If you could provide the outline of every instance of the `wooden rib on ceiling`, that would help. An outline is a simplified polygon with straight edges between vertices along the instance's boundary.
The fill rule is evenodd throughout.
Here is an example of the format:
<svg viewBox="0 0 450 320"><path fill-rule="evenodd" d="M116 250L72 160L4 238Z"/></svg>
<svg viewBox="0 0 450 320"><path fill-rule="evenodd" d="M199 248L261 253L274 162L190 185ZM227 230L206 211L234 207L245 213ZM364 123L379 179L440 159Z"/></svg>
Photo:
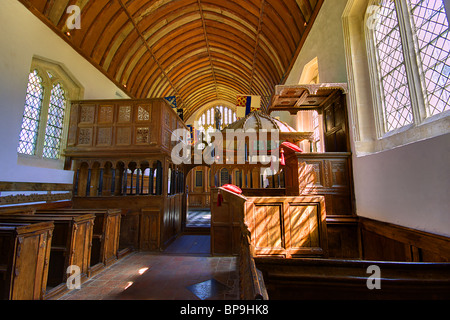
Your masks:
<svg viewBox="0 0 450 320"><path fill-rule="evenodd" d="M185 109L186 118L207 103L217 100L224 100L234 104L238 94L260 95L266 108L277 84L282 84L290 71L310 29L322 5L323 0L164 0L155 1L135 0L18 0L118 86L134 98L150 98L177 95L179 104ZM69 5L78 5L81 9L81 30L70 30L70 38L65 34L67 30L66 21L69 15L66 11Z"/></svg>

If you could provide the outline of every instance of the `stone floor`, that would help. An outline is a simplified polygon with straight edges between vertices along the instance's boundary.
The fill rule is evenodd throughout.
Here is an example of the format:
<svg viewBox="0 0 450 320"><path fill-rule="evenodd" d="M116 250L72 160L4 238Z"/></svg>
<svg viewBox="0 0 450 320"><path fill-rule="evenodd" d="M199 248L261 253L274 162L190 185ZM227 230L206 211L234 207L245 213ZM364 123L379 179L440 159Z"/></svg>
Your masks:
<svg viewBox="0 0 450 320"><path fill-rule="evenodd" d="M239 298L237 257L211 257L209 253L209 236L195 235L184 235L179 238L162 253L137 252L125 257L113 265L82 284L81 289L72 291L60 298L60 300L235 300Z"/></svg>

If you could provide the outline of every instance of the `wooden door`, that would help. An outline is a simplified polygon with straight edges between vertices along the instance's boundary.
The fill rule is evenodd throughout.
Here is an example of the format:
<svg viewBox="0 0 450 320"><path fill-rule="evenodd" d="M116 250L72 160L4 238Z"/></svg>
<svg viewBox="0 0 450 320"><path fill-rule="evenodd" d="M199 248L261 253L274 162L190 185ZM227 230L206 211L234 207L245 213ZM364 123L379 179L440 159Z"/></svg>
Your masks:
<svg viewBox="0 0 450 320"><path fill-rule="evenodd" d="M348 121L347 112L346 95L340 94L328 104L323 107L324 130L325 146L325 152L351 152L350 146Z"/></svg>
<svg viewBox="0 0 450 320"><path fill-rule="evenodd" d="M120 231L121 213L119 212L115 214L105 214L106 220L105 218L104 237L104 247L103 245L104 250L103 259L104 259L103 263L107 266L116 260L117 260L119 247L119 237Z"/></svg>

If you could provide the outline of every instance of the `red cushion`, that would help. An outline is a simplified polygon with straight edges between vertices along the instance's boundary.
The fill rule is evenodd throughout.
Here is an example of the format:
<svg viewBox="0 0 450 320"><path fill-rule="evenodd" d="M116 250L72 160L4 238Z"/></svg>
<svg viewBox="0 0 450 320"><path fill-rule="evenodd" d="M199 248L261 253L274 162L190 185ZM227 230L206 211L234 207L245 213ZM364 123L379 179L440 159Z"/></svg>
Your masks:
<svg viewBox="0 0 450 320"><path fill-rule="evenodd" d="M292 150L296 152L303 152L303 150L301 148L294 144L289 142L283 142L282 145L283 146Z"/></svg>
<svg viewBox="0 0 450 320"><path fill-rule="evenodd" d="M238 187L236 185L226 184L227 185L223 185L222 188L223 188L234 193L241 194L242 194L242 190Z"/></svg>

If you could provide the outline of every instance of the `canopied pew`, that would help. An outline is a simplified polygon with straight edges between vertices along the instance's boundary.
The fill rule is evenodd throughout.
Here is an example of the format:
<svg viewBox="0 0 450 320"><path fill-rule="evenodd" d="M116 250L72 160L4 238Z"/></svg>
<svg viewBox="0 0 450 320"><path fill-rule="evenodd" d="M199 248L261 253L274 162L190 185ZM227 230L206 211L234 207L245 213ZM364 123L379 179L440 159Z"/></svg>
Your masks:
<svg viewBox="0 0 450 320"><path fill-rule="evenodd" d="M108 266L115 262L118 258L119 243L121 216L122 211L119 209L85 209L63 208L57 208L59 209L43 210L36 210L35 214L39 215L66 214L70 215L77 214L94 214L95 216L92 239L92 244L90 264L90 276L98 269L102 268L104 266Z"/></svg>
<svg viewBox="0 0 450 320"><path fill-rule="evenodd" d="M82 280L88 277L90 270L90 262L92 241L93 227L95 216L94 214L75 214L71 215L65 214L42 214L38 215L28 214L15 214L13 215L0 215L0 223L26 223L53 222L54 226L49 265L46 299L62 292L66 290L67 270L68 266L78 266L80 269L80 275Z"/></svg>
<svg viewBox="0 0 450 320"><path fill-rule="evenodd" d="M6 223L0 222L0 299L7 300L43 300L46 291L50 252L54 227L53 222L25 223Z"/></svg>

